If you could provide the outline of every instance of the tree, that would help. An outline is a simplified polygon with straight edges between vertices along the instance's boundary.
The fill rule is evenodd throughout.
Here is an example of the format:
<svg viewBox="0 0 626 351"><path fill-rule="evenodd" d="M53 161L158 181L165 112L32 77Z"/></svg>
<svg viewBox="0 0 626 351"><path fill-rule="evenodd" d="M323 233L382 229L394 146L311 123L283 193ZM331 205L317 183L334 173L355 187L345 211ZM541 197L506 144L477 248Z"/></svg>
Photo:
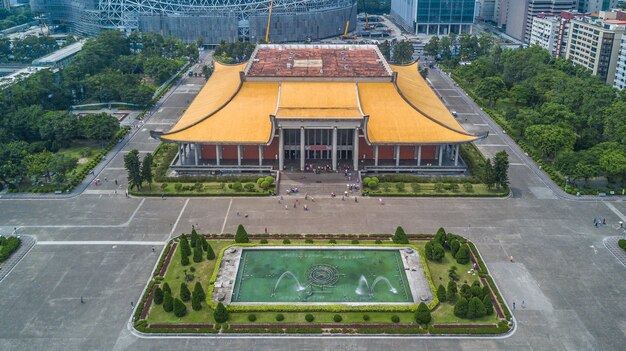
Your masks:
<svg viewBox="0 0 626 351"><path fill-rule="evenodd" d="M558 152L563 151L572 150L573 147L576 141L576 134L570 129L555 125L539 124L541 125L533 125L525 129L526 139L539 150L542 155L548 158L553 159Z"/></svg>
<svg viewBox="0 0 626 351"><path fill-rule="evenodd" d="M447 234L444 228L440 227L437 231L433 239L435 241L439 243L445 248L447 239Z"/></svg>
<svg viewBox="0 0 626 351"><path fill-rule="evenodd" d="M138 155L138 150L134 149L124 156L124 161L125 167L128 173L128 180L129 188L131 189L135 188L140 189L141 187L142 180L140 168L140 163Z"/></svg>
<svg viewBox="0 0 626 351"><path fill-rule="evenodd" d="M183 256L187 256L191 255L191 249L189 243L189 242L186 237L186 236L182 235L180 239L180 245L181 255Z"/></svg>
<svg viewBox="0 0 626 351"><path fill-rule="evenodd" d="M197 294L196 295L195 290L192 296L192 308L194 311L198 311L202 309L201 301L202 301L201 297Z"/></svg>
<svg viewBox="0 0 626 351"><path fill-rule="evenodd" d="M388 40L385 40L385 41L379 44L378 45L380 51L387 61L391 61L391 46Z"/></svg>
<svg viewBox="0 0 626 351"><path fill-rule="evenodd" d="M195 284L193 294L198 295L201 301L204 301L206 297L205 293L199 281L198 280Z"/></svg>
<svg viewBox="0 0 626 351"><path fill-rule="evenodd" d="M194 227L190 235L190 244L191 248L195 248L197 244L197 239L198 241L199 237Z"/></svg>
<svg viewBox="0 0 626 351"><path fill-rule="evenodd" d="M460 244L458 240L456 239L452 239L449 244L452 257L454 257L458 251L460 247Z"/></svg>
<svg viewBox="0 0 626 351"><path fill-rule="evenodd" d="M486 294L483 299L482 302L485 309L485 315L492 315L494 312L493 306L491 298L489 294Z"/></svg>
<svg viewBox="0 0 626 351"><path fill-rule="evenodd" d="M182 300L182 301L186 302L190 300L191 294L186 283L185 282L181 282L180 289L180 295L179 295Z"/></svg>
<svg viewBox="0 0 626 351"><path fill-rule="evenodd" d="M206 252L207 252L210 245L209 246L208 242L203 234L200 238L201 245L203 250Z"/></svg>
<svg viewBox="0 0 626 351"><path fill-rule="evenodd" d="M176 298L177 299L174 299L173 307L175 316L180 318L181 317L185 316L187 312L187 310L186 306L180 299Z"/></svg>
<svg viewBox="0 0 626 351"><path fill-rule="evenodd" d="M437 289L437 296L440 302L445 302L447 298L447 295L446 290L444 286L440 284Z"/></svg>
<svg viewBox="0 0 626 351"><path fill-rule="evenodd" d="M236 232L235 238L235 242L238 243L248 243L249 241L248 235L245 229L242 224L239 224L239 225Z"/></svg>
<svg viewBox="0 0 626 351"><path fill-rule="evenodd" d="M90 114L82 116L78 119L78 125L79 135L83 138L97 140L99 141L110 140L119 129L119 121L112 115L105 113L101 113L97 114Z"/></svg>
<svg viewBox="0 0 626 351"><path fill-rule="evenodd" d="M607 150L600 155L599 163L601 168L608 174L613 176L620 175L622 176L622 179L626 179L626 154L621 150Z"/></svg>
<svg viewBox="0 0 626 351"><path fill-rule="evenodd" d="M476 85L475 90L477 94L484 98L488 100L491 106L494 106L497 100L505 96L506 92L506 87L504 83L501 78L497 77L489 77L482 80Z"/></svg>
<svg viewBox="0 0 626 351"><path fill-rule="evenodd" d="M457 287L457 283L451 280L448 283L446 297L448 301L452 302L456 301Z"/></svg>
<svg viewBox="0 0 626 351"><path fill-rule="evenodd" d="M440 46L440 40L438 36L433 36L430 40L429 42L424 45L424 51L427 55L431 56L435 56L439 55L441 51Z"/></svg>
<svg viewBox="0 0 626 351"><path fill-rule="evenodd" d="M468 245L462 245L455 256L455 258L458 264L466 264L468 263L470 259L469 250L467 246Z"/></svg>
<svg viewBox="0 0 626 351"><path fill-rule="evenodd" d="M147 153L142 162L141 167L141 176L142 182L147 182L149 186L150 190L151 189L151 185L153 181L153 176L152 167L153 157L151 153Z"/></svg>
<svg viewBox="0 0 626 351"><path fill-rule="evenodd" d="M165 312L171 312L173 309L174 308L173 303L173 299L171 294L169 291L165 291L164 295L163 304L163 308Z"/></svg>
<svg viewBox="0 0 626 351"><path fill-rule="evenodd" d="M460 289L460 295L468 300L471 299L472 295L471 287L467 284L466 283L462 285Z"/></svg>
<svg viewBox="0 0 626 351"><path fill-rule="evenodd" d="M497 187L507 188L509 184L508 173L509 164L508 155L506 151L501 151L496 153L495 157L494 168L494 176Z"/></svg>
<svg viewBox="0 0 626 351"><path fill-rule="evenodd" d="M161 84L165 82L176 73L179 69L179 65L173 60L166 58L154 56L147 59L144 64L144 72L158 83Z"/></svg>
<svg viewBox="0 0 626 351"><path fill-rule="evenodd" d="M411 62L414 51L412 44L407 41L403 40L396 43L393 47L392 54L392 58L395 63L404 64Z"/></svg>
<svg viewBox="0 0 626 351"><path fill-rule="evenodd" d="M407 244L410 242L409 241L406 234L404 230L401 226L398 226L393 237L392 236L392 241L397 244Z"/></svg>
<svg viewBox="0 0 626 351"><path fill-rule="evenodd" d="M208 245L207 250L207 260L211 260L215 259L216 256L213 249L211 245Z"/></svg>
<svg viewBox="0 0 626 351"><path fill-rule="evenodd" d="M467 299L461 296L462 297L459 297L454 307L454 315L460 318L466 318L468 309L468 303Z"/></svg>
<svg viewBox="0 0 626 351"><path fill-rule="evenodd" d="M47 148L51 151L56 151L61 148L69 146L71 142L77 135L77 120L76 116L68 112L62 111L49 111L44 114L39 121L39 137L46 142Z"/></svg>
<svg viewBox="0 0 626 351"><path fill-rule="evenodd" d="M431 320L431 315L430 311L427 306L424 302L421 302L418 306L415 314L415 318L416 322L423 325L428 324Z"/></svg>
<svg viewBox="0 0 626 351"><path fill-rule="evenodd" d="M495 170L490 159L485 160L485 166L483 170L482 179L483 183L485 183L489 189L493 188L496 182L496 177Z"/></svg>
<svg viewBox="0 0 626 351"><path fill-rule="evenodd" d="M171 289L168 283L166 281L163 285L163 290L164 294L167 293L169 293L171 296Z"/></svg>
<svg viewBox="0 0 626 351"><path fill-rule="evenodd" d="M164 294L162 289L161 288L157 286L155 290L154 297L154 303L158 305L163 303Z"/></svg>
<svg viewBox="0 0 626 351"><path fill-rule="evenodd" d="M193 250L193 261L196 263L198 263L202 261L203 257L203 252L201 246L202 245L196 245L196 246Z"/></svg>
<svg viewBox="0 0 626 351"><path fill-rule="evenodd" d="M470 319L479 318L485 315L485 307L484 307L480 298L476 297L472 297L469 301L468 303L468 307L467 311L466 318Z"/></svg>
<svg viewBox="0 0 626 351"><path fill-rule="evenodd" d="M224 305L222 304L224 303L219 302L215 309L213 313L214 318L217 323L224 323L229 320L229 315L228 311Z"/></svg>
<svg viewBox="0 0 626 351"><path fill-rule="evenodd" d="M181 254L181 265L186 266L190 264L189 258L190 257L184 254Z"/></svg>
<svg viewBox="0 0 626 351"><path fill-rule="evenodd" d="M434 239L425 244L425 255L427 259L438 262L441 262L445 254L445 252L443 247L437 240L436 242Z"/></svg>

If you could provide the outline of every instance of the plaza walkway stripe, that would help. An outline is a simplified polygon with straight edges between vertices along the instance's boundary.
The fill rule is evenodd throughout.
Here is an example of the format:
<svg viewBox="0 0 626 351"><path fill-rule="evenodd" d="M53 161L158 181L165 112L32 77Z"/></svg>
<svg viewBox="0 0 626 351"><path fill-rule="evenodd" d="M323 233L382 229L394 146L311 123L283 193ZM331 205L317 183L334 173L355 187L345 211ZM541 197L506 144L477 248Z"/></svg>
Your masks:
<svg viewBox="0 0 626 351"><path fill-rule="evenodd" d="M35 245L111 245L144 246L157 246L164 245L166 242L156 241L38 241Z"/></svg>
<svg viewBox="0 0 626 351"><path fill-rule="evenodd" d="M619 211L612 203L608 202L604 202L605 205L621 219L621 221L626 222L626 216Z"/></svg>
<svg viewBox="0 0 626 351"><path fill-rule="evenodd" d="M185 202L174 224L172 227L169 237L171 238L186 208L189 202L189 197Z"/></svg>
<svg viewBox="0 0 626 351"><path fill-rule="evenodd" d="M229 214L232 204L233 200L231 197L229 204L223 224L221 230L220 234L223 234L225 229L226 224L228 219Z"/></svg>

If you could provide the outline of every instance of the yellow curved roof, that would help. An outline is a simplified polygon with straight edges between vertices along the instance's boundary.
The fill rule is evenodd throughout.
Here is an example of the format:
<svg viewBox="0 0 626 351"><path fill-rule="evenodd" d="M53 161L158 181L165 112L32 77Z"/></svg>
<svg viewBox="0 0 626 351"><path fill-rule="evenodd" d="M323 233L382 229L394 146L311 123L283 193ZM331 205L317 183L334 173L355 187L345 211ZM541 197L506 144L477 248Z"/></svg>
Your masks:
<svg viewBox="0 0 626 351"><path fill-rule="evenodd" d="M239 91L226 106L214 114L191 127L177 132L172 132L162 135L162 139L173 141L216 143L237 143L241 144L248 143L257 144L268 143L272 130L270 115L275 109L278 95L278 82L245 82Z"/></svg>
<svg viewBox="0 0 626 351"><path fill-rule="evenodd" d="M325 81L315 82L246 82L241 83L240 74L246 63L230 66L222 65L216 62L215 71L210 79L171 131L160 136L163 140L187 142L238 144L263 144L271 140L272 128L270 116L274 114L280 119L314 118L361 119L365 115L369 116L367 124L367 137L370 142L381 144L417 144L469 142L479 138L464 131L419 73L416 64L405 66L391 66L398 74L395 86L393 82L362 82L358 83Z"/></svg>
<svg viewBox="0 0 626 351"><path fill-rule="evenodd" d="M240 84L239 72L244 69L245 64L231 65L224 65L215 60L214 71L210 78L176 124L171 131L176 131L189 126L203 119L218 109L229 101L237 91Z"/></svg>
<svg viewBox="0 0 626 351"><path fill-rule="evenodd" d="M454 117L424 79L418 72L418 64L415 63L407 66L397 66L391 65L392 70L398 73L397 84L400 90L404 96L412 105L416 107L425 114L431 117L453 129L462 131L463 129Z"/></svg>
<svg viewBox="0 0 626 351"><path fill-rule="evenodd" d="M465 142L475 140L476 136L465 135L447 128L424 116L406 102L391 83L359 83L359 92L361 104L364 114L369 115L367 127L367 135L370 142L386 144L437 143L448 143Z"/></svg>

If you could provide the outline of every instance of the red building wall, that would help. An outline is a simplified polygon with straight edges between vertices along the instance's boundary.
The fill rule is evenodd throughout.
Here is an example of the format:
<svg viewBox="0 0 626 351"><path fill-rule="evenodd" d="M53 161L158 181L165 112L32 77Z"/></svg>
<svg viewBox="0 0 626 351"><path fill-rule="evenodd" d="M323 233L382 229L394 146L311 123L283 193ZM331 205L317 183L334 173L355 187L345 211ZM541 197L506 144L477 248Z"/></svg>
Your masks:
<svg viewBox="0 0 626 351"><path fill-rule="evenodd" d="M415 159L415 146L400 146L400 159L404 160L408 160Z"/></svg>
<svg viewBox="0 0 626 351"><path fill-rule="evenodd" d="M201 154L200 152L201 159L216 159L216 146L214 145L201 145Z"/></svg>
<svg viewBox="0 0 626 351"><path fill-rule="evenodd" d="M421 159L424 160L434 160L436 157L436 145L422 145L421 155Z"/></svg>
<svg viewBox="0 0 626 351"><path fill-rule="evenodd" d="M362 159L364 154L365 154L365 158L369 160L374 158L374 155L373 146L367 144L367 143L364 138L359 138L359 159Z"/></svg>
<svg viewBox="0 0 626 351"><path fill-rule="evenodd" d="M274 137L270 145L264 147L264 159L273 160L275 160L279 150L279 137Z"/></svg>
<svg viewBox="0 0 626 351"><path fill-rule="evenodd" d="M242 146L243 150L242 149L243 153L242 155L243 159L254 159L258 160L258 145L244 145L246 146Z"/></svg>
<svg viewBox="0 0 626 351"><path fill-rule="evenodd" d="M379 151L378 152L379 160L390 160L394 159L394 147L392 146L380 146L378 147Z"/></svg>
<svg viewBox="0 0 626 351"><path fill-rule="evenodd" d="M222 159L236 160L238 156L237 151L237 146L233 145L223 145L222 148Z"/></svg>

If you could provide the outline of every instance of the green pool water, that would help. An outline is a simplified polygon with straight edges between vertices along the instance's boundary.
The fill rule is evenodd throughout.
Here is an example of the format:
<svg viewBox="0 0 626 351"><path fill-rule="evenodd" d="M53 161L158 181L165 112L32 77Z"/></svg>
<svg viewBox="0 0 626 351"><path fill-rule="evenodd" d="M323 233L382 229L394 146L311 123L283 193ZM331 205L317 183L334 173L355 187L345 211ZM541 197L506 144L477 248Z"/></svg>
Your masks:
<svg viewBox="0 0 626 351"><path fill-rule="evenodd" d="M378 302L397 303L413 302L412 296L399 250L361 249L308 249L304 248L282 249L261 249L247 248L242 251L231 302L250 302L283 303L287 302L334 303L352 302L361 303L374 303Z"/></svg>

